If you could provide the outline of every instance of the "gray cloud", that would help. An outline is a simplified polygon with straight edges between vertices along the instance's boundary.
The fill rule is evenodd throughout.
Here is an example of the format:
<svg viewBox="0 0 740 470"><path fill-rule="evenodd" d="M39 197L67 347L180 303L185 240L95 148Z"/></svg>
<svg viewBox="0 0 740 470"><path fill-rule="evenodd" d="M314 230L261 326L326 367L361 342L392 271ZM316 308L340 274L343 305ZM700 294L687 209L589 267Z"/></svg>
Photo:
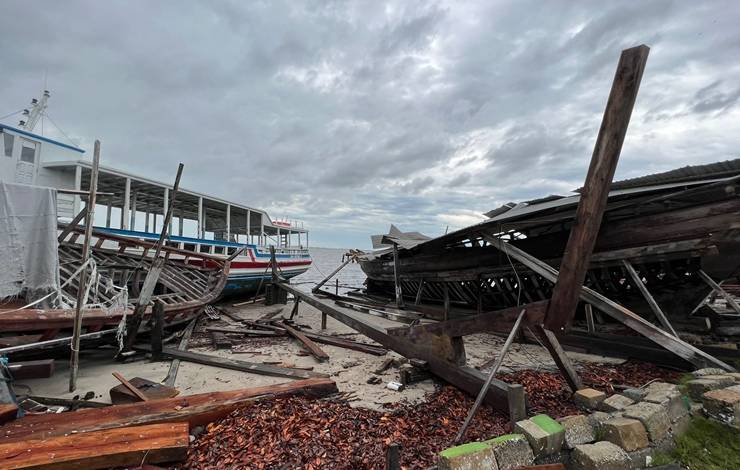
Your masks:
<svg viewBox="0 0 740 470"><path fill-rule="evenodd" d="M316 244L367 246L367 234L381 232L393 221L404 229L438 234L502 203L568 191L582 184L620 50L644 42L651 46L651 53L616 176L629 177L679 166L737 157L740 84L740 13L733 2L632 1L609 4L558 1L486 2L329 1L221 2L184 5L180 2L108 1L4 1L0 32L3 48L0 116L20 108L43 88L45 73L52 93L49 114L77 144L90 149L94 138L103 141L103 163L154 178L170 180L179 161L185 162L184 186L266 208L273 215L306 220ZM47 122L44 133L66 141L66 137Z"/></svg>

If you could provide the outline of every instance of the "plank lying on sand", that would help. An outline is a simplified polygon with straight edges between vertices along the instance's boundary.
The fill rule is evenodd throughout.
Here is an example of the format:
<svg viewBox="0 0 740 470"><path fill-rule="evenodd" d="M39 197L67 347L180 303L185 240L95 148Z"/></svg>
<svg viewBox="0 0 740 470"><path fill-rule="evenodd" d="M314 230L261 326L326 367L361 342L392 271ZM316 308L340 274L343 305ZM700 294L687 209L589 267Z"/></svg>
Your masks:
<svg viewBox="0 0 740 470"><path fill-rule="evenodd" d="M302 332L283 322L280 326L287 331L289 335L300 341L303 345L315 358L321 362L325 361L329 359L329 355L325 352Z"/></svg>
<svg viewBox="0 0 740 470"><path fill-rule="evenodd" d="M189 442L189 431L187 423L166 423L106 430L89 433L60 436L48 439L18 442L0 443L0 469L36 469L51 470L75 468L96 469L118 467L138 466L145 462L150 463L175 462L185 459Z"/></svg>
<svg viewBox="0 0 740 470"><path fill-rule="evenodd" d="M282 395L304 395L312 397L324 397L338 392L335 382L325 377L267 386L230 391L214 392L127 404L94 409L87 409L59 414L28 415L10 422L0 427L0 443L33 439L41 439L73 433L82 433L131 426L160 423L187 422L192 426L203 425L225 416L236 408L247 405L259 397Z"/></svg>
<svg viewBox="0 0 740 470"><path fill-rule="evenodd" d="M285 336L285 334L278 331L269 330L247 329L234 328L214 327L210 327L206 328L206 332L217 332L229 334L237 334L242 335L264 337Z"/></svg>
<svg viewBox="0 0 740 470"><path fill-rule="evenodd" d="M260 363L256 363L187 351L182 351L170 348L164 348L162 352L162 357L181 360L211 366L264 375L297 379L303 379L319 377L328 377L328 375L319 373L295 369L265 365ZM134 350L150 351L150 346L136 346Z"/></svg>
<svg viewBox="0 0 740 470"><path fill-rule="evenodd" d="M387 354L388 350L380 346L372 345L327 335L323 335L302 330L302 333L308 338L316 342L358 351L374 355L381 356Z"/></svg>

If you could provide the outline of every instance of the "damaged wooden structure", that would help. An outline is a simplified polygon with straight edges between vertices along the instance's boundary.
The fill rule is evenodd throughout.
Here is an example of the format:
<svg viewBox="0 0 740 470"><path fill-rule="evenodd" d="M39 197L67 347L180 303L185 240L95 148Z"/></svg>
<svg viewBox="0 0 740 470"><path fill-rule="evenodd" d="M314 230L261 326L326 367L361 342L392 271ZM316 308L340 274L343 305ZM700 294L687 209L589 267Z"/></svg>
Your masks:
<svg viewBox="0 0 740 470"><path fill-rule="evenodd" d="M667 294L685 291L688 273L710 268L708 257L736 241L729 221L739 219L740 201L731 190L740 176L740 163L731 164L729 175L724 164L687 175L665 175L665 181L651 181L648 187L633 180L610 188L649 51L645 45L622 51L584 186L575 197L548 199L518 206L506 206L490 216L491 220L432 240L418 233L403 234L399 232L375 239L388 247L360 261L368 277L368 294L394 298L397 309L409 309L441 321L388 329L377 327L347 304L332 303L284 284L280 285L296 297L402 355L427 361L431 372L474 395L479 393L486 377L466 364L463 336L484 332L509 333L521 312L525 312L521 325L546 347L573 390L582 387L578 374L564 353L559 339L568 333L579 305L585 302L696 367L733 368L677 337L658 306ZM493 379L485 400L517 421L525 416L523 388ZM629 291L634 296L645 295L646 290L629 286L637 280L622 270L631 270L650 287L654 299L636 311L609 298L616 291ZM737 268L738 250L713 258L715 271L724 269L725 276ZM696 287L683 294L701 299L707 293L705 288ZM657 315L661 321L659 327L640 315Z"/></svg>

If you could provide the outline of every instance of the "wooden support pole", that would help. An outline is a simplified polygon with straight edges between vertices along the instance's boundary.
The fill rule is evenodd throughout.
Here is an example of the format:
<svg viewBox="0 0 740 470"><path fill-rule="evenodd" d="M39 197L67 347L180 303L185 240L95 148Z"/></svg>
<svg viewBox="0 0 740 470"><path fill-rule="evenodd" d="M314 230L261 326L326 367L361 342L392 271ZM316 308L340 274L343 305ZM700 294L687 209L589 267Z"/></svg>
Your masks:
<svg viewBox="0 0 740 470"><path fill-rule="evenodd" d="M84 267L80 273L76 303L71 346L69 392L75 391L76 387L76 381L78 373L80 340L82 325L82 319L86 288L88 282L87 277L87 267ZM92 167L88 200L86 204L85 229L81 261L83 265L88 261L90 249L93 225L99 168L100 152L100 141L96 140L94 144L94 151Z"/></svg>
<svg viewBox="0 0 740 470"><path fill-rule="evenodd" d="M414 305L418 306L420 302L424 284L424 279L420 278L419 282L419 286L416 295Z"/></svg>
<svg viewBox="0 0 740 470"><path fill-rule="evenodd" d="M579 300L581 286L583 285L606 205L611 184L636 98L649 51L648 46L642 45L622 51L606 107L574 221L560 266L560 272L553 293L545 321L545 327L552 331L565 331L572 319Z"/></svg>
<svg viewBox="0 0 740 470"><path fill-rule="evenodd" d="M573 392L583 388L582 382L575 368L561 346L557 338L553 332L539 325L535 329L537 335L543 343L545 347L549 352L569 386Z"/></svg>
<svg viewBox="0 0 740 470"><path fill-rule="evenodd" d="M513 341L516 336L527 309L522 309L514 324L513 328L509 334L493 367L489 373L479 393L462 426L458 432L452 444L455 445L461 442L470 423L486 395L495 375L501 367L504 358Z"/></svg>
<svg viewBox="0 0 740 470"><path fill-rule="evenodd" d="M183 351L187 350L188 344L194 330L197 324L199 317L195 317L188 325L184 331L177 349ZM171 363L167 374L163 382L165 386L174 387L181 360L178 358L174 358ZM160 355L161 357L161 350Z"/></svg>
<svg viewBox="0 0 740 470"><path fill-rule="evenodd" d="M588 332L592 334L595 333L595 328L593 312L591 304L585 303L584 307L585 309L585 313L587 324L587 328Z"/></svg>
<svg viewBox="0 0 740 470"><path fill-rule="evenodd" d="M386 457L385 470L401 470L400 457L401 445L397 443L391 443L386 450Z"/></svg>
<svg viewBox="0 0 740 470"><path fill-rule="evenodd" d="M729 306L736 312L740 315L740 307L733 297L728 293L708 275L702 270L698 270L698 274L715 292L723 297L726 301Z"/></svg>
<svg viewBox="0 0 740 470"><path fill-rule="evenodd" d="M622 262L633 282L645 299L653 312L663 326L666 331L677 337L678 335L666 316L648 290L632 265L628 260L622 260Z"/></svg>
<svg viewBox="0 0 740 470"><path fill-rule="evenodd" d="M299 305L300 299L299 297L295 297L294 300L294 304L289 318L292 320L297 314L299 309Z"/></svg>
<svg viewBox="0 0 740 470"><path fill-rule="evenodd" d="M444 308L443 315L443 320L445 321L449 320L450 303L448 282L443 282L443 304Z"/></svg>
<svg viewBox="0 0 740 470"><path fill-rule="evenodd" d="M402 290L400 282L400 263L398 253L398 245L395 243L393 243L394 276L395 293L396 299L396 304L398 308L404 308L404 304Z"/></svg>
<svg viewBox="0 0 740 470"><path fill-rule="evenodd" d="M349 257L337 268L331 273L322 280L312 289L312 293L317 293L324 284L333 277L341 270L351 262L353 258Z"/></svg>
<svg viewBox="0 0 740 470"><path fill-rule="evenodd" d="M163 331L164 319L164 303L160 301L156 301L152 310L153 324L151 332L152 361L158 361L161 359Z"/></svg>

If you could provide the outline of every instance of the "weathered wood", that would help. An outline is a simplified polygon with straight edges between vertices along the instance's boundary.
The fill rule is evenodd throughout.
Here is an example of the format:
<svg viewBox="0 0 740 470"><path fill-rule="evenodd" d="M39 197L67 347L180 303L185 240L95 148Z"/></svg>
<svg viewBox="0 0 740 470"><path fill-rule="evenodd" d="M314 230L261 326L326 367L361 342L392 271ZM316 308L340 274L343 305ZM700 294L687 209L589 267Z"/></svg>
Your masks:
<svg viewBox="0 0 740 470"><path fill-rule="evenodd" d="M399 338L388 334L384 328L366 321L361 314L322 301L311 294L299 290L282 282L280 286L291 294L301 296L303 301L312 306L388 348L393 350L406 357L422 359L428 362L431 372L463 390L473 394L477 394L485 378L481 372L473 368L465 366L461 367L441 358L438 354L429 347L413 343L404 338ZM516 384L510 384L494 379L485 399L487 403L495 408L508 414L514 421L526 417L523 386Z"/></svg>
<svg viewBox="0 0 740 470"><path fill-rule="evenodd" d="M387 447L386 451L385 470L402 470L400 454L402 448L400 444L396 443L392 443Z"/></svg>
<svg viewBox="0 0 740 470"><path fill-rule="evenodd" d="M95 469L138 466L146 462L151 463L174 462L185 459L189 442L188 423L167 423L108 430L21 442L0 443L0 467L7 469L61 470L78 468Z"/></svg>
<svg viewBox="0 0 740 470"><path fill-rule="evenodd" d="M572 319L579 300L579 288L583 285L606 205L610 188L636 98L649 51L648 46L643 45L622 51L606 107L576 214L562 260L560 272L554 288L544 325L551 331L564 331Z"/></svg>
<svg viewBox="0 0 740 470"><path fill-rule="evenodd" d="M315 342L344 348L358 351L373 355L381 356L387 354L388 350L382 347L371 345L355 341L348 340L326 335L322 335L305 331L302 331L304 335Z"/></svg>
<svg viewBox="0 0 740 470"><path fill-rule="evenodd" d="M253 402L256 398L269 396L304 395L311 397L324 397L338 392L335 382L327 378L315 378L273 385L229 391L213 392L113 406L103 408L79 410L72 413L29 415L6 424L0 428L0 443L61 436L75 432L83 433L107 429L158 423L187 422L192 426L204 425L225 416L235 409Z"/></svg>
<svg viewBox="0 0 740 470"><path fill-rule="evenodd" d="M515 338L518 332L526 312L526 308L521 310L499 354L493 367L489 373L484 383L479 392L473 405L469 411L464 422L453 441L453 444L459 444L464 436L470 423L486 395L495 375L501 367L504 358Z"/></svg>
<svg viewBox="0 0 740 470"><path fill-rule="evenodd" d="M152 310L152 315L154 320L151 335L152 359L156 361L160 360L163 344L162 344L164 320L164 303L160 301L156 301Z"/></svg>
<svg viewBox="0 0 740 470"><path fill-rule="evenodd" d="M630 262L626 259L621 261L627 271L633 282L633 283L639 290L666 331L677 337L678 335L666 316L648 290Z"/></svg>
<svg viewBox="0 0 740 470"><path fill-rule="evenodd" d="M1 425L10 421L15 420L18 412L18 406L14 403L0 403L0 425Z"/></svg>
<svg viewBox="0 0 740 470"><path fill-rule="evenodd" d="M223 368L262 375L300 379L323 377L327 377L329 375L296 369L277 367L256 363L220 357L168 348L163 348L162 357L180 359L188 362L192 362L210 366ZM137 346L134 349L138 350L149 351L149 347Z"/></svg>
<svg viewBox="0 0 740 470"><path fill-rule="evenodd" d="M346 261L345 261L337 268L322 280L312 289L312 293L317 293L324 284L333 277L346 266L352 261L352 257L348 257Z"/></svg>
<svg viewBox="0 0 740 470"><path fill-rule="evenodd" d="M285 336L285 334L277 331L269 330L245 329L234 328L212 327L207 327L206 330L208 332L218 332L222 333L243 335L259 337L264 337Z"/></svg>
<svg viewBox="0 0 740 470"><path fill-rule="evenodd" d="M224 333L216 331L210 331L209 333L211 337L211 343L214 349L229 349L233 346L229 339Z"/></svg>
<svg viewBox="0 0 740 470"><path fill-rule="evenodd" d="M717 359L659 328L628 309L585 286L580 287L580 299L591 304L599 310L620 322L682 358L698 367L718 367L730 371L734 371L733 367ZM483 235L486 240L494 246L506 251L511 258L516 260L551 282L555 282L558 277L558 271L544 262L516 247L510 245L504 246L505 242L493 236Z"/></svg>
<svg viewBox="0 0 740 470"><path fill-rule="evenodd" d="M322 362L329 359L329 355L325 352L302 332L284 322L280 325L287 331L289 335L300 341L303 345L318 361Z"/></svg>
<svg viewBox="0 0 740 470"><path fill-rule="evenodd" d="M395 243L393 243L393 255L394 277L396 304L397 308L404 308L404 303L402 289L400 282L400 269L398 249L398 245Z"/></svg>
<svg viewBox="0 0 740 470"><path fill-rule="evenodd" d="M587 323L587 329L589 333L595 333L595 328L593 312L591 304L586 303L584 306L585 310L585 314Z"/></svg>
<svg viewBox="0 0 740 470"><path fill-rule="evenodd" d="M48 397L33 395L28 395L27 398L47 406L63 406L74 410L80 408L102 408L110 406L112 405L108 403L98 402L87 400L80 400L68 399L53 397Z"/></svg>
<svg viewBox="0 0 740 470"><path fill-rule="evenodd" d="M134 377L129 381L129 384L139 390L143 395L147 397L147 401L170 398L178 395L179 391L177 389L139 377ZM142 401L138 396L124 384L120 384L111 388L109 392L112 404L132 403Z"/></svg>
<svg viewBox="0 0 740 470"><path fill-rule="evenodd" d="M698 273L702 280L708 284L713 290L715 292L724 298L729 306L737 313L740 314L740 307L733 297L728 293L717 283L708 275L702 270L699 270Z"/></svg>
<svg viewBox="0 0 740 470"><path fill-rule="evenodd" d="M78 373L79 359L80 338L82 327L82 310L84 306L87 283L87 265L81 271L79 277L78 290L76 299L74 320L71 346L69 388L69 392L73 392L76 388L76 381ZM90 255L90 249L92 233L98 178L100 154L100 141L95 139L88 201L86 203L85 228L81 264L84 266L87 262Z"/></svg>
<svg viewBox="0 0 740 470"><path fill-rule="evenodd" d="M20 380L42 378L48 378L52 376L54 372L54 359L43 359L39 360L15 362L11 362L8 366L8 368L14 380Z"/></svg>
<svg viewBox="0 0 740 470"><path fill-rule="evenodd" d="M540 325L535 328L536 333L539 337L545 347L548 351L574 394L578 390L583 388L582 382L575 368L563 349L554 333Z"/></svg>
<svg viewBox="0 0 740 470"><path fill-rule="evenodd" d="M419 305L420 302L424 284L424 278L420 278L422 279L419 279L419 284L417 292L415 299L414 306Z"/></svg>
<svg viewBox="0 0 740 470"><path fill-rule="evenodd" d="M140 391L137 387L133 385L118 372L114 371L112 374L119 382L141 401L148 401L149 399L145 394Z"/></svg>

